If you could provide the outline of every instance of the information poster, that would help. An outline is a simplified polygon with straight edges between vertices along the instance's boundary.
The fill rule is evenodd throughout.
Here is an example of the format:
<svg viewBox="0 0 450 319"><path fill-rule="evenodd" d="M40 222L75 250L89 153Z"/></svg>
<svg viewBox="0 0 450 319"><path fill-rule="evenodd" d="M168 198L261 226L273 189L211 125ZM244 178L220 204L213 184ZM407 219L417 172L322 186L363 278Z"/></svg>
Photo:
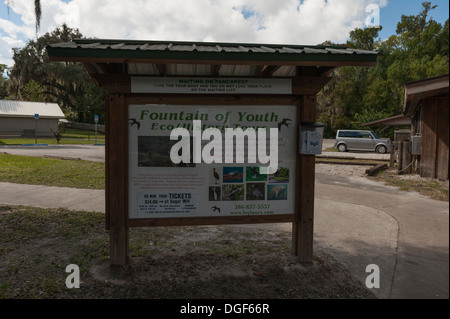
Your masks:
<svg viewBox="0 0 450 319"><path fill-rule="evenodd" d="M196 94L292 94L292 79L275 79L269 78L265 79L257 78L202 78L154 77L131 77L131 93L173 93Z"/></svg>
<svg viewBox="0 0 450 319"><path fill-rule="evenodd" d="M129 105L129 173L128 187L129 219L154 218L261 215L294 214L295 198L295 165L298 131L296 123L296 107L287 105L255 106L197 106L175 105ZM184 146L180 148L182 136L171 139L171 135L175 129L184 129ZM174 162L174 156L185 160ZM266 169L270 165L273 169Z"/></svg>

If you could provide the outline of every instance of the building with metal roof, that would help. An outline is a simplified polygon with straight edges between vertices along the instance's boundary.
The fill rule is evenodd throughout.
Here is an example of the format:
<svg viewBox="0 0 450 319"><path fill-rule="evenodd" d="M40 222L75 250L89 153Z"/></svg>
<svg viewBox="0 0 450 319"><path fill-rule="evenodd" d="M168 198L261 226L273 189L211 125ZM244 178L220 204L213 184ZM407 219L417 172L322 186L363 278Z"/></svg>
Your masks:
<svg viewBox="0 0 450 319"><path fill-rule="evenodd" d="M37 127L37 137L52 137L51 129L56 130L59 120L64 119L65 116L58 104L54 103L30 102L26 101L4 100L0 100L0 136L19 137L33 137ZM37 124L35 118L35 114L39 114Z"/></svg>

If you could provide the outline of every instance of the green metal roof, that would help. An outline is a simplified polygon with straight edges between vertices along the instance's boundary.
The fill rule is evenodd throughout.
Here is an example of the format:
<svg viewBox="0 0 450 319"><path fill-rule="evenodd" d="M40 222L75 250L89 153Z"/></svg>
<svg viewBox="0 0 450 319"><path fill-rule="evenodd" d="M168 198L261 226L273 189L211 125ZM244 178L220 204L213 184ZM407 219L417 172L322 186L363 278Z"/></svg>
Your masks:
<svg viewBox="0 0 450 319"><path fill-rule="evenodd" d="M317 46L238 43L192 42L168 41L113 40L101 39L77 39L71 42L47 45L47 50L51 60L70 60L74 61L101 60L110 61L145 62L145 60L175 60L187 63L213 63L218 60L222 64L227 61L234 62L260 64L295 65L311 65L316 62L320 65L340 66L345 65L373 65L376 61L378 51L361 50L339 47Z"/></svg>

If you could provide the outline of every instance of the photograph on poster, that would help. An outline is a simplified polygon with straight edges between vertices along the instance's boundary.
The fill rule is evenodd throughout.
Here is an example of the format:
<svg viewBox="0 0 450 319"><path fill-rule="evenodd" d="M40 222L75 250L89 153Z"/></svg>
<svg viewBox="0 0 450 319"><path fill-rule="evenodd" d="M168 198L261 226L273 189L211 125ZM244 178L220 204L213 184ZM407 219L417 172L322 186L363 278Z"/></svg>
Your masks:
<svg viewBox="0 0 450 319"><path fill-rule="evenodd" d="M265 200L265 188L266 184L264 183L247 183L246 186L246 200Z"/></svg>
<svg viewBox="0 0 450 319"><path fill-rule="evenodd" d="M223 200L228 201L243 201L244 199L244 185L242 184L232 184L228 185L223 185Z"/></svg>
<svg viewBox="0 0 450 319"><path fill-rule="evenodd" d="M285 183L289 182L289 168L283 167L279 167L277 171L275 173L271 174L268 175L268 179L269 183Z"/></svg>
<svg viewBox="0 0 450 319"><path fill-rule="evenodd" d="M210 186L209 189L209 201L221 201L221 187L219 186Z"/></svg>
<svg viewBox="0 0 450 319"><path fill-rule="evenodd" d="M242 183L243 181L243 167L223 167L223 182L226 183Z"/></svg>
<svg viewBox="0 0 450 319"><path fill-rule="evenodd" d="M170 157L170 152L171 148L177 141L172 141L166 136L138 136L138 166L141 167L195 167L196 164L191 162L189 163L184 163L182 162L177 164L173 163Z"/></svg>
<svg viewBox="0 0 450 319"><path fill-rule="evenodd" d="M267 199L270 200L287 200L287 195L288 185L268 185L267 190L268 194Z"/></svg>
<svg viewBox="0 0 450 319"><path fill-rule="evenodd" d="M261 174L260 171L260 167L256 166L249 166L251 167L246 167L246 181L267 181L267 174Z"/></svg>
<svg viewBox="0 0 450 319"><path fill-rule="evenodd" d="M210 171L209 176L209 184L212 185L217 185L221 184L222 180L222 175L219 169L215 167L211 167L209 171Z"/></svg>

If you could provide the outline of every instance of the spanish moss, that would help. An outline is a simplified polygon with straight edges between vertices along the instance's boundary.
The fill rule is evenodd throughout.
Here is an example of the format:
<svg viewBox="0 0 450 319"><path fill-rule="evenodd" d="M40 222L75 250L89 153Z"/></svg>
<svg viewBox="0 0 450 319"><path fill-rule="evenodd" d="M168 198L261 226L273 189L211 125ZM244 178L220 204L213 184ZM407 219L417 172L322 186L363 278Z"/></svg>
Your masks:
<svg viewBox="0 0 450 319"><path fill-rule="evenodd" d="M40 28L41 14L41 4L40 0L35 0L35 7L36 25L36 37L38 33L38 32Z"/></svg>

